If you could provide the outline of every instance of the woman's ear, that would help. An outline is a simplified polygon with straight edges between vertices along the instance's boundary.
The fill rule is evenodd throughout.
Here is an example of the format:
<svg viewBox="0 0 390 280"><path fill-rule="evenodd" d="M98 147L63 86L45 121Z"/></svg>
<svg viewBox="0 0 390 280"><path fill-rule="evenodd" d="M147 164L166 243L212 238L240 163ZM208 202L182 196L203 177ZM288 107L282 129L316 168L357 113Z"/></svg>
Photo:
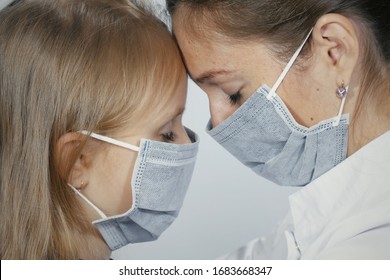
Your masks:
<svg viewBox="0 0 390 280"><path fill-rule="evenodd" d="M91 160L89 156L82 147L85 141L85 136L79 133L75 132L70 132L61 136L58 140L56 144L55 151L55 157L56 163L59 169L60 175L65 181L73 186L77 189L81 189L87 185L89 180L89 171L91 164Z"/></svg>
<svg viewBox="0 0 390 280"><path fill-rule="evenodd" d="M319 18L314 27L313 32L313 51L320 55L321 61L323 61L328 69L326 71L335 71L339 79L338 83L345 82L347 85L350 82L354 68L358 62L359 52L359 42L357 33L354 25L352 21L343 15L331 13L333 14L327 14Z"/></svg>

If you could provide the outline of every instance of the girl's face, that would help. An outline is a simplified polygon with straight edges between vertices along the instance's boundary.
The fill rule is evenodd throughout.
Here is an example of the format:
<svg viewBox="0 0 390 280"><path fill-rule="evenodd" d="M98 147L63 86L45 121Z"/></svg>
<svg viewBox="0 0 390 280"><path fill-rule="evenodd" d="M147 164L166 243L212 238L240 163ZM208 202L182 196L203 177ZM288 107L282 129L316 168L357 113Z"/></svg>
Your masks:
<svg viewBox="0 0 390 280"><path fill-rule="evenodd" d="M132 190L131 181L134 166L138 153L118 146L90 138L91 145L99 144L97 149L91 149L95 151L87 177L88 183L81 191L85 196L108 216L122 214L131 208L132 204ZM187 83L187 78L183 68L183 74L174 94L170 99L164 109L158 113L150 109L152 115L144 117L152 121L141 127L130 124L124 129L120 131L115 135L110 135L111 138L134 145L139 146L141 138L172 143L181 144L190 143L190 140L182 124L182 117L186 101ZM92 221L100 218L94 210L83 202L82 202Z"/></svg>

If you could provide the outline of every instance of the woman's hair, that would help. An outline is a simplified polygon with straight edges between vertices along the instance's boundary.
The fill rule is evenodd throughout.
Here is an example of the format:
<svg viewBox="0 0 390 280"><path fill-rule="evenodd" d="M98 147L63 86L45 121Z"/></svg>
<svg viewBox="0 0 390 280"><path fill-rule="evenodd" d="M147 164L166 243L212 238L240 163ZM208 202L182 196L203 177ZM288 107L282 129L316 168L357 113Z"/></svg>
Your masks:
<svg viewBox="0 0 390 280"><path fill-rule="evenodd" d="M386 104L384 110L388 111L390 84L389 78L390 64L390 1L386 0L289 0L167 0L167 6L173 17L180 8L180 18L186 20L180 20L180 25L189 33L197 35L203 35L211 30L228 38L239 40L258 39L264 40L277 57L285 61L289 59L321 16L330 13L338 13L351 18L359 30L360 43L363 49L361 60L361 92L375 94L379 88L386 94L381 96L373 96L369 94L361 94L358 104L362 104L369 100L375 100L378 106ZM310 51L310 44L306 44L301 56ZM210 34L201 37L206 41Z"/></svg>
<svg viewBox="0 0 390 280"><path fill-rule="evenodd" d="M131 123L138 124L154 120L148 119L149 112L159 112L173 95L174 90L185 73L178 50L166 27L146 9L125 0L19 0L0 12L0 159L0 259L80 259L79 247L87 236L97 234L96 230L83 213L74 193L66 184L69 173L83 146L67 157L66 170L61 170L54 157L55 144L64 133L88 130L103 134L110 134Z"/></svg>

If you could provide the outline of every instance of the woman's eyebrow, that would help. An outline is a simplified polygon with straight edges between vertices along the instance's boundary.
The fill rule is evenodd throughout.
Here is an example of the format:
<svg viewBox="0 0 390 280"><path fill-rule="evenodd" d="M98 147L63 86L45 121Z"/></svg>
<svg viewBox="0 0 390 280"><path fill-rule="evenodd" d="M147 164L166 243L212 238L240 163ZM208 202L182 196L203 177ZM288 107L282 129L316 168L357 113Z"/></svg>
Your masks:
<svg viewBox="0 0 390 280"><path fill-rule="evenodd" d="M194 77L193 78L194 81L201 84L206 82L214 78L219 75L230 74L232 71L224 69L220 70L213 70L207 71L198 76L198 78Z"/></svg>

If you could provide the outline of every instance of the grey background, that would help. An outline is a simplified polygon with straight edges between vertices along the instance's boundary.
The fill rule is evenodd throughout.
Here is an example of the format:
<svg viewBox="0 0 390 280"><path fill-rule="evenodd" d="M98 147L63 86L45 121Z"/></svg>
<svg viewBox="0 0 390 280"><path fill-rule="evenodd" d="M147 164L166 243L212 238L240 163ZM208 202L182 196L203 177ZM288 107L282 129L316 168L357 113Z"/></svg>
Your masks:
<svg viewBox="0 0 390 280"><path fill-rule="evenodd" d="M209 117L207 96L190 80L188 93L187 106L183 123L197 132L201 139L200 150L192 181L181 212L174 224L155 242L132 244L114 252L112 256L115 259L214 259L241 246L250 240L270 232L285 214L288 208L287 196L298 189L295 188L280 187L256 175L250 170L243 166L205 133L205 127ZM162 5L166 2L162 0L145 0L153 3ZM12 1L6 0L0 0L0 9Z"/></svg>

